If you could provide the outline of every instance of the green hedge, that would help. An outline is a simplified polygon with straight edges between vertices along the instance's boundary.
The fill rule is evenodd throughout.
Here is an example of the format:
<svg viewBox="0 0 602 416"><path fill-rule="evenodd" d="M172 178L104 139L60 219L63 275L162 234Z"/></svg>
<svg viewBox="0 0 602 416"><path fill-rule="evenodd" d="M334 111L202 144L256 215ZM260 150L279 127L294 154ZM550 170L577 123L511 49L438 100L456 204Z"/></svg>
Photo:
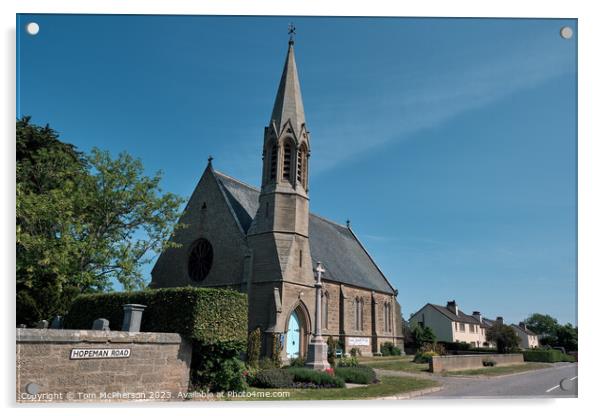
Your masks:
<svg viewBox="0 0 602 416"><path fill-rule="evenodd" d="M531 350L523 351L524 361L537 362L551 362L549 363L565 361L570 362L575 362L575 357L565 354L558 350L553 349L545 350L538 350L535 349Z"/></svg>
<svg viewBox="0 0 602 416"><path fill-rule="evenodd" d="M377 378L375 372L372 368L365 366L358 366L356 367L337 367L335 370L335 376L343 379L346 383L363 384L369 384L377 382Z"/></svg>
<svg viewBox="0 0 602 416"><path fill-rule="evenodd" d="M123 305L130 303L147 305L142 320L141 330L145 332L176 332L189 339L207 344L228 343L232 348L244 350L247 342L247 318L248 308L246 295L232 290L205 288L184 287L180 288L152 289L135 292L115 292L81 295L76 298L65 318L65 327L75 329L90 329L95 319L104 318L109 320L111 329L120 330L123 320Z"/></svg>

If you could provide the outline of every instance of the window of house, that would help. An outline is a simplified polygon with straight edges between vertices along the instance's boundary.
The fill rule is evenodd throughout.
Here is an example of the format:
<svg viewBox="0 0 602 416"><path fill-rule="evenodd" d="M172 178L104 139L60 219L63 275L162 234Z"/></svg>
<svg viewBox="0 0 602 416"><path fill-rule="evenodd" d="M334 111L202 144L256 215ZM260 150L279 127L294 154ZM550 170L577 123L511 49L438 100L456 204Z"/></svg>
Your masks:
<svg viewBox="0 0 602 416"><path fill-rule="evenodd" d="M470 324L469 327L470 332L473 333L475 332L475 328L473 324Z"/></svg>
<svg viewBox="0 0 602 416"><path fill-rule="evenodd" d="M460 331L465 332L465 325L464 323L460 323Z"/></svg>

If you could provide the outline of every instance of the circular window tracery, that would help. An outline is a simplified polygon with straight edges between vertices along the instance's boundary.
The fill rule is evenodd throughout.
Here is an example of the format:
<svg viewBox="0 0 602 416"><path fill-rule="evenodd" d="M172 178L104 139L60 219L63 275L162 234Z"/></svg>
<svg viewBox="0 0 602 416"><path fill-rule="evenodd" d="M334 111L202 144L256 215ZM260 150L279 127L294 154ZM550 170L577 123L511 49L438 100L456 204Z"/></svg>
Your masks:
<svg viewBox="0 0 602 416"><path fill-rule="evenodd" d="M189 257L188 268L189 277L193 280L199 282L205 279L211 270L213 259L213 249L211 244L207 239L202 238L195 242L194 244Z"/></svg>

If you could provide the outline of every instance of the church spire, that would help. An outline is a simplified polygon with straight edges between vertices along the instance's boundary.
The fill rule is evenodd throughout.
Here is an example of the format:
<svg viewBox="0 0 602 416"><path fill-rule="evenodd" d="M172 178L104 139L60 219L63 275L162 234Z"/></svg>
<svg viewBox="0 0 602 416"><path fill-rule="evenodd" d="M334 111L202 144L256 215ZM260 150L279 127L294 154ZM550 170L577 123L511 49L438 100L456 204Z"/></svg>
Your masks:
<svg viewBox="0 0 602 416"><path fill-rule="evenodd" d="M295 60L294 49L294 28L291 24L289 27L289 38L287 55L276 98L273 109L271 119L276 124L277 134L280 134L283 126L289 119L293 128L298 135L301 131L301 127L305 122L305 117L298 74Z"/></svg>

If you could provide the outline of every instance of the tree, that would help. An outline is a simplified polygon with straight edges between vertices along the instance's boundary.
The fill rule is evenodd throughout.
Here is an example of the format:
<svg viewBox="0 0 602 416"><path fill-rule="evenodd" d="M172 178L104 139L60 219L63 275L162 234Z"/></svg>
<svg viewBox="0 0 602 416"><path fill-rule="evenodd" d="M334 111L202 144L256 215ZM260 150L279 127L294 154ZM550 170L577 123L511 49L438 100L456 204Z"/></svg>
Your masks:
<svg viewBox="0 0 602 416"><path fill-rule="evenodd" d="M559 326L559 324L557 320L551 316L546 314L535 313L528 317L525 321L526 326L531 330L542 337L546 337L555 336L557 330Z"/></svg>
<svg viewBox="0 0 602 416"><path fill-rule="evenodd" d="M428 343L434 345L436 342L436 336L431 328L427 326L424 327L420 325L413 325L412 330L412 336L416 344L419 348L423 346Z"/></svg>
<svg viewBox="0 0 602 416"><path fill-rule="evenodd" d="M557 327L556 336L556 345L565 348L566 351L578 351L578 331L577 327L573 327L569 322L565 325Z"/></svg>
<svg viewBox="0 0 602 416"><path fill-rule="evenodd" d="M95 149L87 156L73 146L60 141L56 132L49 127L31 125L29 116L17 121L17 178L16 195L17 253L17 323L31 324L40 319L48 319L57 314L65 314L73 297L81 293L110 290L116 280L127 290L142 288L145 284L139 267L153 260L153 255L174 244L168 241L177 220L182 199L170 193L163 193L159 186L161 176L160 172L151 177L145 176L141 162L124 153L114 159L106 152Z"/></svg>
<svg viewBox="0 0 602 416"><path fill-rule="evenodd" d="M493 342L496 344L498 353L506 353L510 352L518 347L520 342L520 339L511 326L496 322L486 331L486 340L489 342Z"/></svg>

